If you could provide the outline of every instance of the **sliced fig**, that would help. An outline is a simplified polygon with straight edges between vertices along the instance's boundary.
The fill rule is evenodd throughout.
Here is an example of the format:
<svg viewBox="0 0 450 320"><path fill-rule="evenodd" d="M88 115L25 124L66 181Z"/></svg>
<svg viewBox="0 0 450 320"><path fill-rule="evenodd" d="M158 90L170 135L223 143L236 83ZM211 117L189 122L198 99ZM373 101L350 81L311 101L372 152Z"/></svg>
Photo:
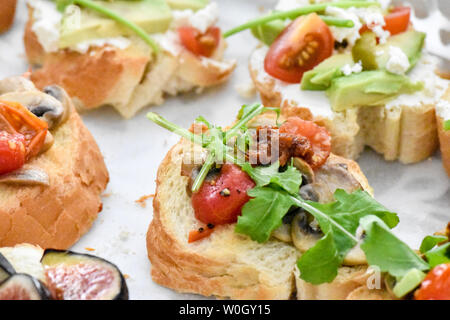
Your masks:
<svg viewBox="0 0 450 320"><path fill-rule="evenodd" d="M0 300L47 300L51 299L50 293L46 287L38 280L30 275L18 273L11 276L4 281L0 285Z"/></svg>
<svg viewBox="0 0 450 320"><path fill-rule="evenodd" d="M118 268L113 264L103 259L92 255L75 253L70 251L46 249L42 258L41 262L44 267L45 276L47 285L54 299L63 300L128 300L128 289L124 277Z"/></svg>
<svg viewBox="0 0 450 320"><path fill-rule="evenodd" d="M12 275L15 274L15 271L13 267L5 257L0 253L0 283L2 282L8 278Z"/></svg>

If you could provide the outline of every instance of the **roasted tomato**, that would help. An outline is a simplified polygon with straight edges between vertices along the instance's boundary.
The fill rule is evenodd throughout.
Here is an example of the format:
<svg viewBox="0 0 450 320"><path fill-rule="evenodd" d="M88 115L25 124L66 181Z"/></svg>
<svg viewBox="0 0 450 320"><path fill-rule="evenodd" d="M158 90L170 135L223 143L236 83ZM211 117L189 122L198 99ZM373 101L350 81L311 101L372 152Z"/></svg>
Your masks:
<svg viewBox="0 0 450 320"><path fill-rule="evenodd" d="M0 131L0 175L19 169L24 165L26 159L25 138L22 134L11 134L5 131Z"/></svg>
<svg viewBox="0 0 450 320"><path fill-rule="evenodd" d="M328 26L320 18L317 14L312 13L306 16L300 17L295 20L288 26L284 30L277 38L271 46L265 58L264 65L266 72L276 78L291 83L298 83L302 80L303 73L313 68L321 62L332 55L334 44L334 39Z"/></svg>
<svg viewBox="0 0 450 320"><path fill-rule="evenodd" d="M437 266L431 270L422 283L421 287L416 291L415 295L415 299L420 300L450 300L450 263L442 264Z"/></svg>
<svg viewBox="0 0 450 320"><path fill-rule="evenodd" d="M251 178L236 165L228 164L224 164L221 169L220 174L216 180L210 181L205 181L199 191L192 195L192 203L195 213L196 218L203 223L217 225L236 222L243 206L250 199L246 191L256 186Z"/></svg>
<svg viewBox="0 0 450 320"><path fill-rule="evenodd" d="M0 131L4 131L10 134L22 134L25 138L24 144L26 151L26 161L39 153L44 143L47 134L48 126L46 122L38 118L25 107L18 103L10 102L0 101Z"/></svg>
<svg viewBox="0 0 450 320"><path fill-rule="evenodd" d="M201 56L210 57L214 52L220 42L221 34L220 29L216 27L211 27L203 34L196 29L192 27L184 26L186 27L180 27L178 31L181 42L185 48L196 55Z"/></svg>
<svg viewBox="0 0 450 320"><path fill-rule="evenodd" d="M384 18L386 24L382 29L389 31L391 35L398 34L404 32L408 29L410 23L410 19L411 9L408 7L394 7ZM365 24L360 31L361 34L369 30L370 29Z"/></svg>
<svg viewBox="0 0 450 320"><path fill-rule="evenodd" d="M312 168L316 169L323 165L329 156L331 151L331 139L330 135L326 129L317 125L313 122L304 120L298 117L290 117L280 126L280 133L286 133L306 137L310 142L312 148L313 154L310 158L305 159Z"/></svg>

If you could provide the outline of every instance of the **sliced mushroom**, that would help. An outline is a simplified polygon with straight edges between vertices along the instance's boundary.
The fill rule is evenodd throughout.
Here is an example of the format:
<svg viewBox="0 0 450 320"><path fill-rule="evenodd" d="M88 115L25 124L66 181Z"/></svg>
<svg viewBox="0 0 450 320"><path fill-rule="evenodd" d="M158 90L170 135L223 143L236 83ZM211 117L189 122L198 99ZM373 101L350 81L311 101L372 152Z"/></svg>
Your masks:
<svg viewBox="0 0 450 320"><path fill-rule="evenodd" d="M49 181L49 177L47 173L40 169L36 169L28 168L30 169L23 168L13 172L0 176L0 183L8 184L13 185L27 185L25 186L36 185L49 186L50 182Z"/></svg>
<svg viewBox="0 0 450 320"><path fill-rule="evenodd" d="M315 174L315 181L312 185L315 190L319 196L319 202L326 203L334 201L334 192L338 189L342 189L349 193L362 188L361 185L348 169L346 163L340 163L328 162L319 169Z"/></svg>
<svg viewBox="0 0 450 320"><path fill-rule="evenodd" d="M300 158L296 157L294 157L293 160L293 164L307 179L307 183L313 183L315 180L315 175L313 170L309 164L304 160Z"/></svg>
<svg viewBox="0 0 450 320"><path fill-rule="evenodd" d="M358 244L350 250L345 257L343 264L349 266L362 265L367 264L367 260L364 251L361 249L360 244Z"/></svg>
<svg viewBox="0 0 450 320"><path fill-rule="evenodd" d="M292 240L296 248L300 250L301 253L305 252L314 246L319 239L323 236L323 234L320 229L312 215L304 211L300 211L294 218L292 222L291 231Z"/></svg>
<svg viewBox="0 0 450 320"><path fill-rule="evenodd" d="M54 140L53 136L50 131L47 131L46 137L44 143L42 147L41 146L40 154L45 152L50 149L54 142Z"/></svg>
<svg viewBox="0 0 450 320"><path fill-rule="evenodd" d="M10 92L31 91L36 89L33 83L29 80L25 78L20 76L15 76L17 77L11 77L0 80L0 95L3 94Z"/></svg>
<svg viewBox="0 0 450 320"><path fill-rule="evenodd" d="M69 96L65 90L61 87L56 85L51 85L46 87L45 87L43 91L47 94L55 98L59 101L60 101L64 109L64 112L60 120L59 124L61 124L65 122L68 118L70 114L71 110L71 100Z"/></svg>
<svg viewBox="0 0 450 320"><path fill-rule="evenodd" d="M283 223L283 224L272 232L272 236L281 241L286 242L292 242L291 231L291 226L292 225Z"/></svg>
<svg viewBox="0 0 450 320"><path fill-rule="evenodd" d="M65 116L65 111L62 103L55 98L49 95L39 91L35 90L36 91L13 92L7 93L0 96L0 100L12 101L20 103L26 107L35 115L48 123L49 129L53 129L61 123Z"/></svg>

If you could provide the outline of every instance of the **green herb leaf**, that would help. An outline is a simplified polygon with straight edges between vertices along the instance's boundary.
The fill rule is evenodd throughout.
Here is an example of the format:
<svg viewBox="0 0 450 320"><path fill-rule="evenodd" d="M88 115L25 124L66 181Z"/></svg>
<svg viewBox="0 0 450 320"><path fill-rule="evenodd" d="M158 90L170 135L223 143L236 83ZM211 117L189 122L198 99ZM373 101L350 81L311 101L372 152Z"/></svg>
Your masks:
<svg viewBox="0 0 450 320"><path fill-rule="evenodd" d="M301 172L293 166L289 165L285 171L279 173L279 160L272 165L263 167L264 166L253 167L247 162L241 166L242 170L248 173L250 177L254 180L257 186L266 186L272 183L273 184L278 186L286 191L291 194L298 194L302 179Z"/></svg>
<svg viewBox="0 0 450 320"><path fill-rule="evenodd" d="M432 249L437 245L440 243L447 241L449 239L445 236L444 236L436 235L438 236L432 235L434 236L426 236L423 240L420 247L420 251L421 253L425 253Z"/></svg>
<svg viewBox="0 0 450 320"><path fill-rule="evenodd" d="M440 264L446 263L450 263L450 243L440 246L436 247L433 249L425 253L425 255L430 266L431 269Z"/></svg>
<svg viewBox="0 0 450 320"><path fill-rule="evenodd" d="M303 280L316 285L333 281L337 275L339 266L341 265L342 259L336 246L336 242L334 241L332 233L328 233L323 238L318 241L314 247L305 252L297 262L297 266L300 271L300 276Z"/></svg>
<svg viewBox="0 0 450 320"><path fill-rule="evenodd" d="M444 120L444 129L445 131L449 131L450 129L450 120L446 120L445 122Z"/></svg>
<svg viewBox="0 0 450 320"><path fill-rule="evenodd" d="M242 209L242 215L238 217L238 221L235 227L235 232L248 235L251 239L260 243L268 241L271 235L272 231L279 227L282 223L282 219L294 203L287 192L269 187L257 187L247 192L250 197L254 197L250 201L246 203Z"/></svg>
<svg viewBox="0 0 450 320"><path fill-rule="evenodd" d="M386 272L395 277L400 278L404 276L412 269L417 269L423 271L430 269L428 264L422 259L407 245L395 236L389 229L389 228L382 220L375 216L368 216L361 219L361 225L366 232L366 236L361 246L366 255L367 260L370 265L378 266L382 272Z"/></svg>

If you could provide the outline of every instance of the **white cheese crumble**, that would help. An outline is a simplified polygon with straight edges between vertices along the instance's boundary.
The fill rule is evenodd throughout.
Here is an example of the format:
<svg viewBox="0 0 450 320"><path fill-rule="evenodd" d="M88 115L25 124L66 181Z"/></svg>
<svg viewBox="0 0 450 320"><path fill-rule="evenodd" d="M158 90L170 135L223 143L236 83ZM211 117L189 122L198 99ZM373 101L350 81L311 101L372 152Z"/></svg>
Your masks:
<svg viewBox="0 0 450 320"><path fill-rule="evenodd" d="M437 103L436 107L436 111L437 115L443 119L445 121L450 120L450 102L446 100L441 100Z"/></svg>
<svg viewBox="0 0 450 320"><path fill-rule="evenodd" d="M363 8L352 8L347 9L351 12L355 13L359 17L361 22L366 25L369 29L375 33L381 44L385 43L387 39L390 35L389 31L382 29L386 24L384 17L380 9L375 7Z"/></svg>
<svg viewBox="0 0 450 320"><path fill-rule="evenodd" d="M360 60L359 62L353 65L347 64L342 67L341 70L345 76L348 76L354 73L358 73L362 72L363 68L362 67L362 63Z"/></svg>
<svg viewBox="0 0 450 320"><path fill-rule="evenodd" d="M386 65L386 69L390 72L401 75L406 73L410 67L410 63L408 58L404 52L398 47L394 46L390 46L389 49L389 57L388 61Z"/></svg>
<svg viewBox="0 0 450 320"><path fill-rule="evenodd" d="M70 48L73 50L82 53L86 53L92 47L102 47L108 45L119 48L120 49L126 49L131 44L130 40L124 37L118 37L114 38L94 39L81 42Z"/></svg>
<svg viewBox="0 0 450 320"><path fill-rule="evenodd" d="M195 12L191 9L183 10L173 10L173 20L170 28L177 28L183 26L191 26L203 33L207 31L207 29L216 23L218 19L218 4L214 2L209 4L205 7Z"/></svg>
<svg viewBox="0 0 450 320"><path fill-rule="evenodd" d="M310 1L308 0L280 0L275 7L275 10L282 11L286 11L294 9L305 6L310 4Z"/></svg>
<svg viewBox="0 0 450 320"><path fill-rule="evenodd" d="M34 0L28 0L28 3L33 10L33 19L34 21L31 29L36 35L39 42L42 46L46 52L54 52L59 49L58 45L59 39L59 32L60 24L62 17L61 13L56 9L56 4L50 1Z"/></svg>
<svg viewBox="0 0 450 320"><path fill-rule="evenodd" d="M345 28L330 26L333 35L336 41L341 42L345 40L352 46L354 45L356 41L360 38L359 30L361 29L362 25L358 16L354 12L340 8L329 6L326 10L326 14L334 17L353 21L355 27L349 28Z"/></svg>

